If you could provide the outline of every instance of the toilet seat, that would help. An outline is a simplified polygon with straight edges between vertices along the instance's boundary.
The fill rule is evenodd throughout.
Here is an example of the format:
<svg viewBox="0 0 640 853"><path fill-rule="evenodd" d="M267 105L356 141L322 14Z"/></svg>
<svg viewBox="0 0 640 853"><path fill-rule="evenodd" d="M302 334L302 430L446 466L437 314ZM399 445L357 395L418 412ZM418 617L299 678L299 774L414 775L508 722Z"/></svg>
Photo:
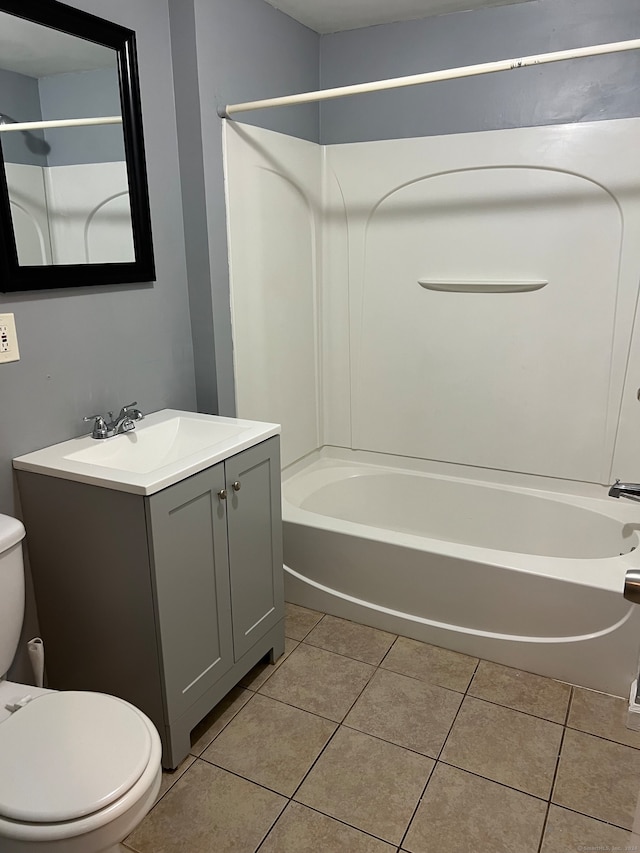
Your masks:
<svg viewBox="0 0 640 853"><path fill-rule="evenodd" d="M15 772L0 776L0 819L30 824L48 824L74 821L104 810L121 799L138 783L149 765L152 752L152 736L143 716L129 704L109 695L86 692L49 693L33 700L0 725L0 750L5 766L15 768Z"/></svg>

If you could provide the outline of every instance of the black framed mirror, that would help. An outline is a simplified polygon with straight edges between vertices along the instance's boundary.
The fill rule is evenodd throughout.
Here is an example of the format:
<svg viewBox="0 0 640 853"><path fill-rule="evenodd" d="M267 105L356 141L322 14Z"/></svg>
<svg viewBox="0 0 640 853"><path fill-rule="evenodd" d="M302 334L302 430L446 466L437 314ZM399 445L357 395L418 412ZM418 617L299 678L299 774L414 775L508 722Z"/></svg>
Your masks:
<svg viewBox="0 0 640 853"><path fill-rule="evenodd" d="M154 281L155 275L134 32L54 0L0 0L0 292L8 292Z"/></svg>

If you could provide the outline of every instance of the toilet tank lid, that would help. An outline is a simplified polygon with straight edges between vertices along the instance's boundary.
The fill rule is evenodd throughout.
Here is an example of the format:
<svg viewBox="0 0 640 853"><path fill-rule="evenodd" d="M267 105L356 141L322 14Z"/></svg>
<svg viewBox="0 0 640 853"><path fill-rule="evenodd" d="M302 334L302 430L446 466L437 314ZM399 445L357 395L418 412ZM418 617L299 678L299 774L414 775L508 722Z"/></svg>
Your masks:
<svg viewBox="0 0 640 853"><path fill-rule="evenodd" d="M22 540L25 535L25 529L21 521L12 517L6 515L0 514L0 553L4 552Z"/></svg>

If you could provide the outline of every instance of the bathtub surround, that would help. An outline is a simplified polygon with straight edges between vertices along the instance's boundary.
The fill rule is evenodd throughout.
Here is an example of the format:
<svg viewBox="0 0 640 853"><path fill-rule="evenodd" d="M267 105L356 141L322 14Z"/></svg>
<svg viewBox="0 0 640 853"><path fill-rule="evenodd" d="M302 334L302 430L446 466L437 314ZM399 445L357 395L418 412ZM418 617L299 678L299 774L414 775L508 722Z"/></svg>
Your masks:
<svg viewBox="0 0 640 853"><path fill-rule="evenodd" d="M169 0L182 194L189 279L189 300L194 353L198 411L234 416L235 408L228 263L220 122L217 109L231 98L235 100L277 92L319 88L319 36L261 0ZM313 141L319 140L318 105L272 111L270 116L255 118L257 124Z"/></svg>
<svg viewBox="0 0 640 853"><path fill-rule="evenodd" d="M318 144L225 121L226 183L227 194L233 328L237 410L252 419L257 411L277 413L282 429L283 468L316 449L321 442L321 415L318 310L320 296L319 279L321 272L322 171ZM244 240L250 240L251 249L246 252Z"/></svg>
<svg viewBox="0 0 640 853"><path fill-rule="evenodd" d="M640 197L633 166L640 119L318 147L284 135L227 122L225 132L238 416L282 422L284 466L325 445L601 484L625 470L625 479L640 479L636 440L640 427L640 410L635 393L640 377L631 370L640 335L633 333L640 249L631 236L640 229ZM529 292L485 292L533 281L549 283ZM424 289L424 279L449 288L463 292Z"/></svg>
<svg viewBox="0 0 640 853"><path fill-rule="evenodd" d="M19 260L24 265L129 262L135 261L127 172L125 161L42 166L6 164L5 169L11 202L11 208Z"/></svg>
<svg viewBox="0 0 640 853"><path fill-rule="evenodd" d="M222 158L216 109L224 104L486 61L514 54L524 55L628 38L637 30L637 0L616 0L615 11L607 0L539 0L319 36L261 0L170 0L174 62L181 156L181 164L199 409L232 416L235 400L222 185ZM472 131L550 123L591 121L640 115L640 92L635 84L640 58L633 54L560 64L564 67L531 69L516 74L503 74L333 102L246 114L246 122L314 141L334 143Z"/></svg>

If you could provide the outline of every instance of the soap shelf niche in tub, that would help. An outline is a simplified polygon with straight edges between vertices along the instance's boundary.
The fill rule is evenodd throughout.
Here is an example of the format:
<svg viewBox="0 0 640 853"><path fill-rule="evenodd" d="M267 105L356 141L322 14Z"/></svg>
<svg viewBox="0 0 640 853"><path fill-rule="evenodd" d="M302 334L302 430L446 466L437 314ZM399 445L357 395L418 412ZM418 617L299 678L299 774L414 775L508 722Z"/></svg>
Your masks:
<svg viewBox="0 0 640 853"><path fill-rule="evenodd" d="M496 280L456 280L434 279L419 279L418 284L425 289L437 291L458 292L478 292L487 293L520 292L539 290L548 284L548 280L506 280L502 281Z"/></svg>

